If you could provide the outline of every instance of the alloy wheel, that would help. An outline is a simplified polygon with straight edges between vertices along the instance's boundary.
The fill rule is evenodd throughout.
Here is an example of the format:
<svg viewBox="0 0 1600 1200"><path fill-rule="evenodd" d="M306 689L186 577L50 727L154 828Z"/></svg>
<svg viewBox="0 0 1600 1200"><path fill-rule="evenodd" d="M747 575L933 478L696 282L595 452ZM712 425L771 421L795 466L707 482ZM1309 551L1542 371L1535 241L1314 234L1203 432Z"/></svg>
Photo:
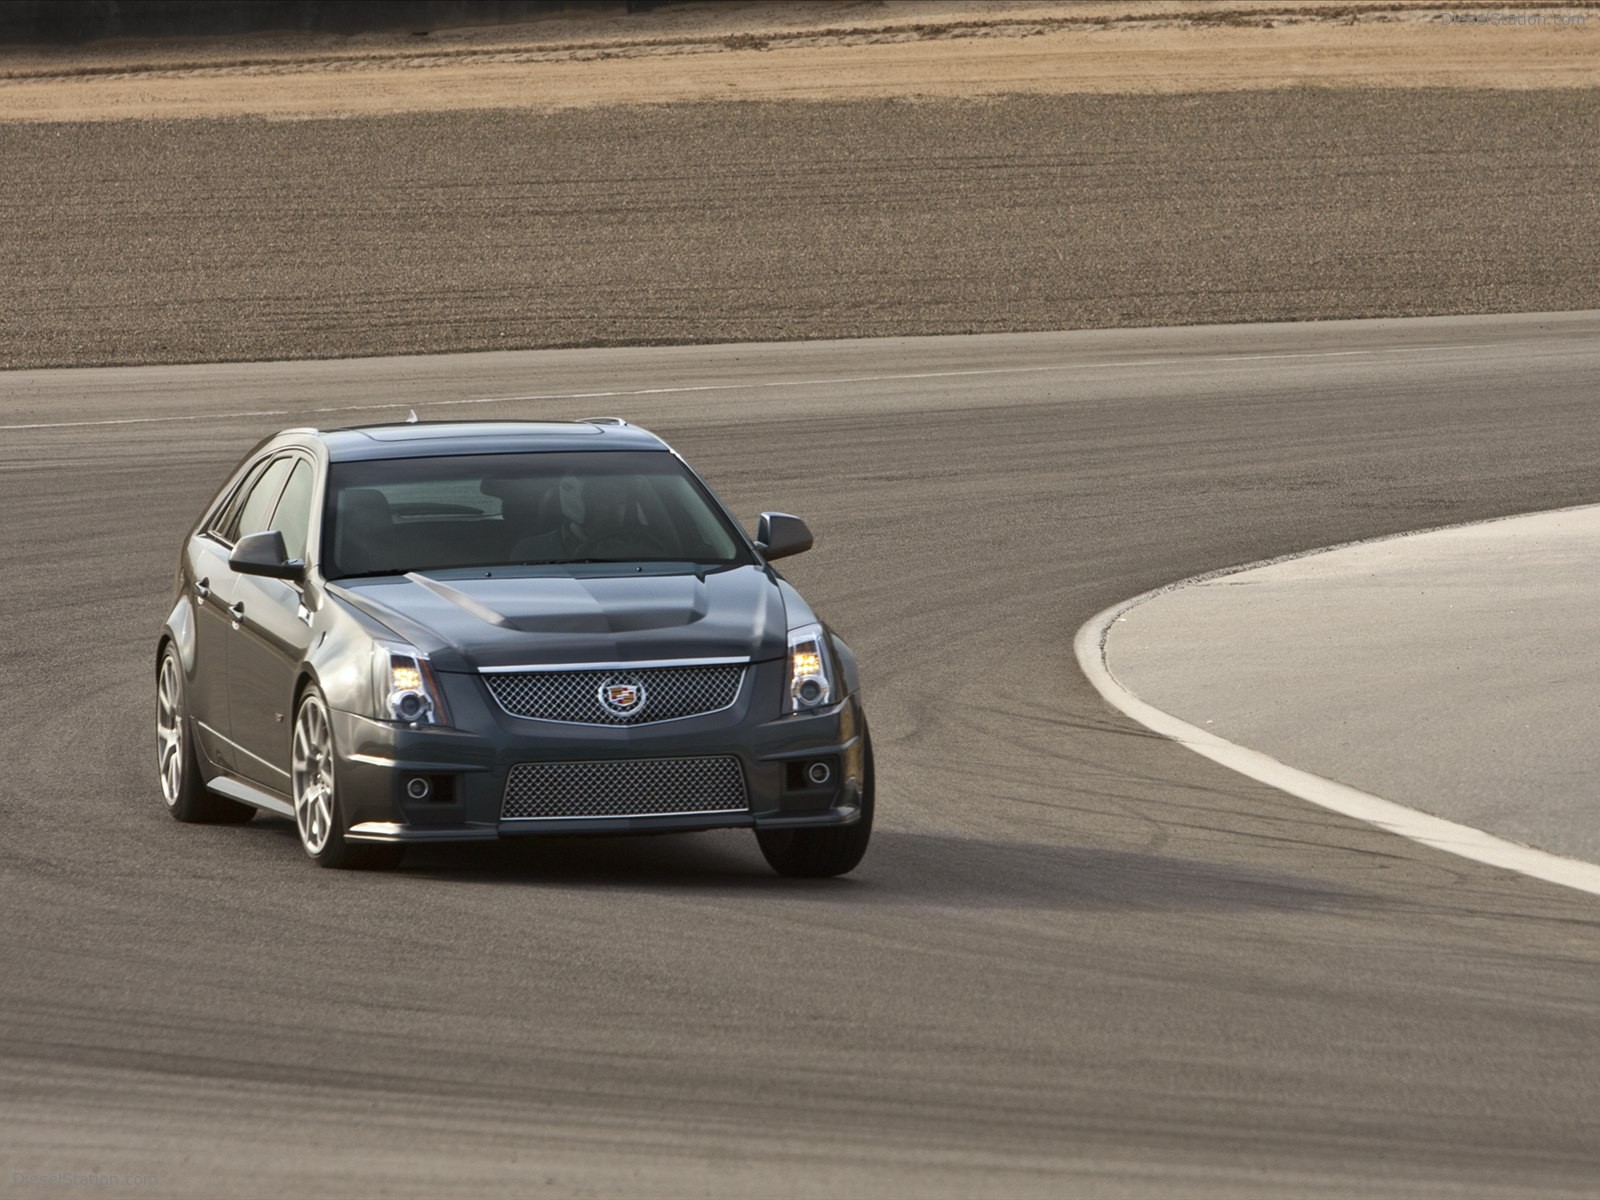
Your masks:
<svg viewBox="0 0 1600 1200"><path fill-rule="evenodd" d="M157 740L158 766L163 797L169 808L177 804L182 791L185 759L184 726L181 683L177 663L173 655L169 653L163 656L158 682Z"/></svg>
<svg viewBox="0 0 1600 1200"><path fill-rule="evenodd" d="M333 828L334 784L333 749L328 714L319 697L312 693L306 697L299 709L294 733L291 771L295 817L302 843L308 854L314 857L320 855L328 843Z"/></svg>

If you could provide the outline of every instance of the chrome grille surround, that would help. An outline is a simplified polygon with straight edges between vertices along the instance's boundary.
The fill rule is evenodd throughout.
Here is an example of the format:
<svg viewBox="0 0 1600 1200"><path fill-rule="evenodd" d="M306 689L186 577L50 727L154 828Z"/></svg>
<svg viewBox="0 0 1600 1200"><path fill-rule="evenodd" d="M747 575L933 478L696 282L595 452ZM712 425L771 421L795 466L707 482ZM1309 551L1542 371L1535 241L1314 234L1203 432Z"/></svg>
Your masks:
<svg viewBox="0 0 1600 1200"><path fill-rule="evenodd" d="M528 763L513 766L509 772L501 810L502 820L547 820L583 818L609 818L747 812L748 804L744 773L737 757L720 756Z"/></svg>
<svg viewBox="0 0 1600 1200"><path fill-rule="evenodd" d="M516 669L487 669L481 673L491 694L505 712L515 717L564 723L609 726L637 726L710 714L728 709L738 700L749 665L746 660L727 661ZM638 684L644 698L634 713L620 713L604 704L600 695L607 684Z"/></svg>

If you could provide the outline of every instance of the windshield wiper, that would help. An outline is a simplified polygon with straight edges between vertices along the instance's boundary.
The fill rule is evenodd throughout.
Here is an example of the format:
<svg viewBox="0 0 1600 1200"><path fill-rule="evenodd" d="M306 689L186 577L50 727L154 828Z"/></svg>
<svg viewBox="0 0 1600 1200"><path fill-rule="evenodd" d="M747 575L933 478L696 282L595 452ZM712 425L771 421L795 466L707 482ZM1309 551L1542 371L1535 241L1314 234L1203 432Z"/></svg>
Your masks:
<svg viewBox="0 0 1600 1200"><path fill-rule="evenodd" d="M540 560L522 560L515 563L503 565L526 566L566 565L585 564L614 564L655 561L657 560L623 559L593 558L570 558L568 559Z"/></svg>
<svg viewBox="0 0 1600 1200"><path fill-rule="evenodd" d="M413 568L390 568L388 569L359 571L347 573L338 577L330 582L342 582L350 580L369 578L404 576L412 573Z"/></svg>

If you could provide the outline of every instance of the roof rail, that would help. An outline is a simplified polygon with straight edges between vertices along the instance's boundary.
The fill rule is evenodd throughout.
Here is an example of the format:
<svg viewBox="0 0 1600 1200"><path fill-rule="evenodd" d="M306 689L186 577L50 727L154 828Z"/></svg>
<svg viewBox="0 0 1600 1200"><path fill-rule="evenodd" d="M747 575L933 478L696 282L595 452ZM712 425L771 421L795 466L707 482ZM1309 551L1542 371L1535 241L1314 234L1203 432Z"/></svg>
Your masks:
<svg viewBox="0 0 1600 1200"><path fill-rule="evenodd" d="M623 418L615 416L602 416L598 417L581 418L575 423L584 423L607 426L627 427L630 423Z"/></svg>

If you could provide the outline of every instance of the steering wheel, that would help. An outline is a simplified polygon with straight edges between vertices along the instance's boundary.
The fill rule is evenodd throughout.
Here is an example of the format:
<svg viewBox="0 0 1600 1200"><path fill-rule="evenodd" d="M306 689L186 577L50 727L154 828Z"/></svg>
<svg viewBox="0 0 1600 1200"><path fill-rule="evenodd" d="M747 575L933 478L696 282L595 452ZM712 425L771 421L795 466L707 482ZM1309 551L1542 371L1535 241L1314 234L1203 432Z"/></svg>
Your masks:
<svg viewBox="0 0 1600 1200"><path fill-rule="evenodd" d="M619 556L615 550L610 553L603 553L608 547L618 547L628 552L621 557L637 557L637 551L640 545L646 545L657 557L668 558L673 557L666 544L654 535L643 530L627 531L609 531L578 543L570 553L574 559L591 558L613 558Z"/></svg>

